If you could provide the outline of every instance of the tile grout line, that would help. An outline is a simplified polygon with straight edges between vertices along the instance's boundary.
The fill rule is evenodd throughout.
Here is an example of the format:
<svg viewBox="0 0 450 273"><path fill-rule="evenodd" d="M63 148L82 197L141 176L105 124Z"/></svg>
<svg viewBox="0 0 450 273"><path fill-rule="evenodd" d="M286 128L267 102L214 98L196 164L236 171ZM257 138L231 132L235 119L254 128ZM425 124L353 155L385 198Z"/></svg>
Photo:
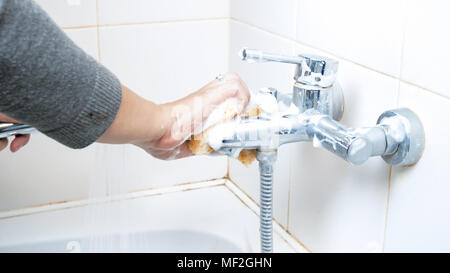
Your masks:
<svg viewBox="0 0 450 273"><path fill-rule="evenodd" d="M386 235L387 233L388 217L390 201L391 192L390 194L391 185L392 167L391 165L389 169L388 184L388 188L386 204L385 217L384 225L383 238L381 252L385 252Z"/></svg>
<svg viewBox="0 0 450 273"><path fill-rule="evenodd" d="M68 201L61 203L56 203L51 205L38 207L33 211L33 208L29 209L21 209L17 211L17 213L6 214L6 216L2 216L0 212L0 221L14 218L34 215L39 214L83 207L100 204L106 204L112 202L135 200L136 199L158 196L203 189L225 186L225 181L222 182L218 181L224 179L220 179L214 181L198 182L199 185L194 184L190 185L176 185L162 189L148 190L153 192L148 193L138 192L130 192L125 194L92 199L86 199L75 201ZM20 210L25 210L21 214ZM67 203L67 207L63 205ZM29 213L25 211L30 210ZM208 183L210 182L216 182L214 183Z"/></svg>
<svg viewBox="0 0 450 273"><path fill-rule="evenodd" d="M200 18L172 20L149 21L135 22L126 23L104 24L100 24L97 17L97 24L95 25L75 26L65 27L61 27L62 29L67 30L85 29L92 28L96 28L97 26L101 28L104 27L124 27L129 26L152 25L156 24L179 23L199 22L216 21L225 20L229 20L232 18L230 17L213 17L211 18ZM99 17L98 13L96 16Z"/></svg>
<svg viewBox="0 0 450 273"><path fill-rule="evenodd" d="M96 0L96 23L97 41L97 50L99 62L102 63L100 41L100 31L99 22L99 0Z"/></svg>
<svg viewBox="0 0 450 273"><path fill-rule="evenodd" d="M201 22L216 21L229 20L229 17L217 17L213 18L207 18L191 19L171 20L150 21L146 22L138 22L128 23L108 24L99 24L100 29L101 28L112 27L124 27L131 26L152 25L160 24L177 23L186 23Z"/></svg>
<svg viewBox="0 0 450 273"><path fill-rule="evenodd" d="M402 33L400 51L400 59L399 76L398 81L397 96L396 107L398 107L400 102L400 90L401 84L402 82L401 77L403 73L404 52L404 48L406 32L406 27L408 20L408 13L409 13L406 9L405 4L406 6L406 2L407 1L403 0L403 6L402 10L404 18L403 17Z"/></svg>
<svg viewBox="0 0 450 273"><path fill-rule="evenodd" d="M403 73L404 49L406 30L408 20L408 16L409 12L407 11L406 2L407 1L403 0L402 4L403 6L402 10L403 14L403 18L402 33L400 51L400 61L399 74L397 90L396 107L398 108L400 104L400 92L401 86L402 80L401 82L401 77ZM387 230L389 217L389 211L391 194L392 172L393 167L390 165L389 170L387 190L387 197L386 204L385 219L383 235L382 247L381 251L385 253L385 247Z"/></svg>
<svg viewBox="0 0 450 273"><path fill-rule="evenodd" d="M288 180L289 178L288 185L288 200L287 215L286 230L289 230L290 222L291 199L291 194L292 188L291 190L292 184L292 166L293 162L292 161L293 159L292 152L290 152L289 159L289 169ZM298 36L297 35L298 29L298 17L299 1L295 1L294 16L294 27L293 25L294 33L294 37ZM295 49L294 45L295 44L291 43L291 52L294 53Z"/></svg>
<svg viewBox="0 0 450 273"><path fill-rule="evenodd" d="M226 54L227 60L227 72L230 72L231 68L231 42L232 36L231 25L231 21L230 17L226 19L227 23L227 29L228 45Z"/></svg>
<svg viewBox="0 0 450 273"><path fill-rule="evenodd" d="M246 197L253 202L259 206L259 203L255 200L245 191L234 181L230 178L227 178L234 186L242 192L243 192Z"/></svg>
<svg viewBox="0 0 450 273"><path fill-rule="evenodd" d="M229 8L229 12L227 20L227 26L228 24L227 31L228 38L227 57L227 72L230 72L231 70L231 61L230 63L231 55L231 10L231 1L228 2ZM227 156L227 163L226 161L227 166L226 179L230 180L230 172L231 166L230 157Z"/></svg>
<svg viewBox="0 0 450 273"><path fill-rule="evenodd" d="M411 82L404 80L400 78L372 68L367 66L337 55L333 53L299 41L283 35L265 29L250 23L245 22L231 16L231 20L248 26L264 32L278 37L279 38L283 39L298 45L310 48L316 51L320 51L335 58L340 59L347 62L370 71L390 78L412 86L433 94L445 99L450 100L450 98L437 92L427 88Z"/></svg>
<svg viewBox="0 0 450 273"><path fill-rule="evenodd" d="M290 153L289 158L289 171L288 178L289 176L288 187L288 203L287 214L287 218L286 229L289 230L290 220L291 199L291 194L292 188L291 190L292 184L292 153Z"/></svg>
<svg viewBox="0 0 450 273"><path fill-rule="evenodd" d="M215 184L221 185L226 182L220 183L220 181L226 178L213 178L215 179L210 179L183 183L165 186L155 187L143 189L133 190L120 195L107 196L113 200L121 196L128 195L136 195L138 196L142 194L142 197L150 196L144 192L159 191L170 193L169 189L180 187L190 187L194 189L198 189L202 188L202 184L207 185L205 184L217 185ZM95 201L96 198L91 198L89 197L87 198L71 200L58 201L33 205L26 207L0 211L0 219L3 219L1 215L6 214L11 214L15 215L21 211L32 210L39 210L45 207L56 206L64 206L64 204L73 203L89 203L89 201ZM74 205L67 208L77 207L83 205ZM64 209L64 207L55 209L55 210ZM130 196L124 199L133 198ZM45 212L47 210L42 210Z"/></svg>
<svg viewBox="0 0 450 273"><path fill-rule="evenodd" d="M63 27L59 27L63 30L77 30L86 29L97 28L97 25L86 25L84 26L77 26Z"/></svg>
<svg viewBox="0 0 450 273"><path fill-rule="evenodd" d="M227 170L226 174L224 178L226 179L230 179L230 159L231 158L227 157L227 163L226 161L227 166Z"/></svg>

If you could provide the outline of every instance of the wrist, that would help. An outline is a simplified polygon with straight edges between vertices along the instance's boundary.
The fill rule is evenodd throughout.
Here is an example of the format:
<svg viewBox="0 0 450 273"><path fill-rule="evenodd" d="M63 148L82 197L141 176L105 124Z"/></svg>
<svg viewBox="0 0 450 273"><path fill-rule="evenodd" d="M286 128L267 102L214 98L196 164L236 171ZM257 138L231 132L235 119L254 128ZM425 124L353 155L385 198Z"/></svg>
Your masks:
<svg viewBox="0 0 450 273"><path fill-rule="evenodd" d="M163 129L161 125L165 123L164 118L163 107L146 100L133 92L124 86L122 93L122 99L120 107L116 116L112 124L104 134L98 141L103 143L120 144L124 144L126 143L139 145L140 143L151 142L161 137L163 133Z"/></svg>
<svg viewBox="0 0 450 273"><path fill-rule="evenodd" d="M157 136L154 142L156 146L163 148L172 148L179 145L184 139L186 135L190 135L190 133L186 132L186 126L187 122L184 118L189 118L189 109L186 109L186 105L180 100L164 104L158 105L158 118L157 122L158 126L158 130Z"/></svg>

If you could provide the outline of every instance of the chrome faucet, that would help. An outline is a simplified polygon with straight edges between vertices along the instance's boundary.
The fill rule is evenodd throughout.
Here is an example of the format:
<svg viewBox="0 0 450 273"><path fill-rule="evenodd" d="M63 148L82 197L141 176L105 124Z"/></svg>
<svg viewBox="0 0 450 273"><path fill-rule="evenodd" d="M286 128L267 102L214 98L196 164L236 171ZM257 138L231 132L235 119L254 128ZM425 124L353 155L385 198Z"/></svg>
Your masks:
<svg viewBox="0 0 450 273"><path fill-rule="evenodd" d="M242 60L252 63L257 62L282 62L296 65L292 94L283 94L272 88L262 88L257 95L273 96L278 106L278 112L264 113L255 117L245 117L218 125L209 131L209 144L217 152L231 156L236 155L240 149L256 149L259 163L261 187L260 200L260 220L261 248L262 252L272 252L272 188L273 168L279 146L288 143L304 141L312 141L314 146L323 148L342 158L351 164L356 165L364 164L372 156L381 156L389 165L405 166L415 164L420 158L424 148L424 133L422 125L415 113L406 108L391 110L385 112L379 117L376 125L371 127L349 128L338 122L342 117L344 109L344 102L342 90L336 80L336 76L338 69L338 61L325 57L307 54L301 54L297 56L287 56L263 52L258 50L243 48L240 53Z"/></svg>
<svg viewBox="0 0 450 273"><path fill-rule="evenodd" d="M379 118L375 127L349 128L339 123L344 111L344 102L342 90L336 79L338 68L338 61L320 56L305 54L294 56L277 55L256 50L243 48L240 54L242 59L249 62L265 62L269 61L296 64L292 94L283 94L272 88L262 88L260 92L274 97L278 103L279 112L270 114L264 113L256 117L249 117L219 125L212 131L210 144L214 150L230 155L233 149L247 149L270 150L276 149L283 144L304 141L312 141L315 146L324 148L354 165L361 165L371 157L380 155L388 164L404 166L416 163L421 156L424 146L424 133L422 125L418 118L411 110L404 108L386 111Z"/></svg>

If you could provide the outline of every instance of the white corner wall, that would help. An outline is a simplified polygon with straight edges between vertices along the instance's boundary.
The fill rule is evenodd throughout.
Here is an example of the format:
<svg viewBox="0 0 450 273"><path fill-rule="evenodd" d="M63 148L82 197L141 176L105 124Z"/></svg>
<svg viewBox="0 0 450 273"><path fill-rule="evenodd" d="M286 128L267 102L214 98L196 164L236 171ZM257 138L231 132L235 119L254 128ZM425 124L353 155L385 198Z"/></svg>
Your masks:
<svg viewBox="0 0 450 273"><path fill-rule="evenodd" d="M373 158L361 167L351 166L328 152L313 148L310 143L290 144L280 149L275 178L274 217L313 252L346 251L364 252L419 251L450 251L450 161L447 156L450 152L450 146L446 144L450 138L450 91L446 75L450 75L450 30L450 18L444 14L450 9L450 2L443 0L379 1L287 0L276 1L262 0L231 0L231 69L239 73L252 89L269 86L290 92L294 67L276 64L245 64L232 56L239 48L245 46L286 53L309 52L333 57L340 61L339 80L343 88L346 102L343 123L351 127L374 125L382 111L398 107L409 107L418 114L425 127L426 147L422 160L410 168L395 167L391 168L380 158ZM247 169L232 159L229 177L255 200L259 199L258 173L256 163Z"/></svg>

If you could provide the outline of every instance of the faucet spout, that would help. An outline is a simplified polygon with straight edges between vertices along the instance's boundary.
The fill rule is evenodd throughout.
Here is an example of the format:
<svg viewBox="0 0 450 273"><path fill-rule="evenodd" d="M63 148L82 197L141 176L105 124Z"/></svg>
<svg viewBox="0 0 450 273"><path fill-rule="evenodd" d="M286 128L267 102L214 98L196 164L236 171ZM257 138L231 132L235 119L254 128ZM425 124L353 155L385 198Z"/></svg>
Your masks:
<svg viewBox="0 0 450 273"><path fill-rule="evenodd" d="M216 151L223 151L231 149L277 149L280 145L288 143L313 140L309 130L310 116L301 114L295 115L284 115L280 114L270 117L253 117L230 121L216 126L208 131L208 141L210 146Z"/></svg>

